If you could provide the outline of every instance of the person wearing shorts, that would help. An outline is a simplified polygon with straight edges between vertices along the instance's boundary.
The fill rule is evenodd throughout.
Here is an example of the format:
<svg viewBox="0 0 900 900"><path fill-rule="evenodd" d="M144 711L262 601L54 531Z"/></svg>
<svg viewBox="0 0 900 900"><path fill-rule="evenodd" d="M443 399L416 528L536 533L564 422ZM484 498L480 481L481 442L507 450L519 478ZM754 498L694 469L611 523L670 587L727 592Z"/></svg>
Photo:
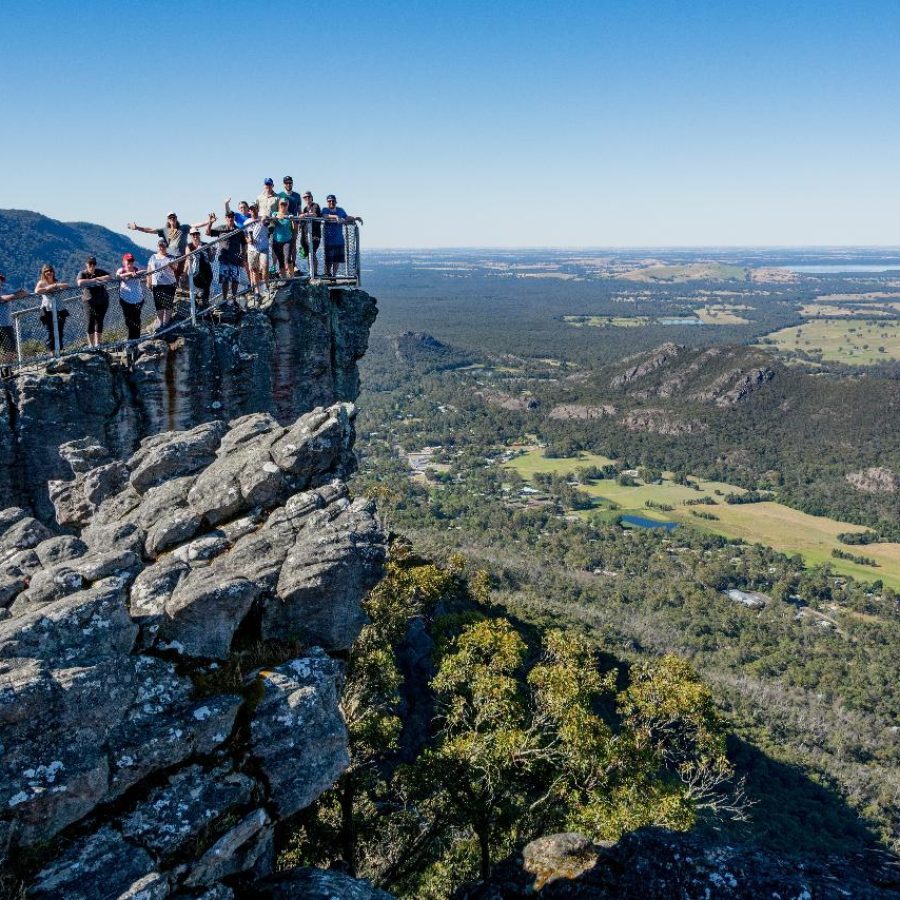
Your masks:
<svg viewBox="0 0 900 900"><path fill-rule="evenodd" d="M176 275L174 270L177 260L167 252L169 243L164 239L159 239L157 252L148 260L146 281L148 286L151 290L157 315L157 329L161 329L167 326L171 321L174 308L176 284Z"/></svg>
<svg viewBox="0 0 900 900"><path fill-rule="evenodd" d="M325 262L325 274L327 278L336 278L339 266L345 262L345 242L343 228L343 224L363 224L362 218L348 215L344 209L338 206L335 195L330 193L326 199L327 206L323 213L325 221L323 232L323 239Z"/></svg>
<svg viewBox="0 0 900 900"><path fill-rule="evenodd" d="M99 349L101 341L105 316L109 307L109 295L104 282L110 279L110 273L103 269L98 268L96 258L92 255L87 258L84 269L78 274L77 284L82 290L82 297L87 328L88 345L92 349Z"/></svg>
<svg viewBox="0 0 900 900"><path fill-rule="evenodd" d="M122 265L116 272L116 276L119 280L119 300L128 335L128 340L140 339L142 322L141 318L144 301L143 292L143 287L140 276L144 274L137 269L133 254L127 253L122 256Z"/></svg>
<svg viewBox="0 0 900 900"><path fill-rule="evenodd" d="M241 273L247 269L245 258L246 243L245 236L236 223L236 214L229 209L225 215L225 226L218 228L213 228L211 219L205 231L207 236L224 238L218 242L219 282L222 290L223 302L228 300L230 286L232 298L236 301L238 292Z"/></svg>
<svg viewBox="0 0 900 900"><path fill-rule="evenodd" d="M269 235L267 221L259 216L259 206L255 203L250 205L250 219L246 221L243 227L246 237L248 270L252 287L255 297L259 300L261 296L261 285L268 293L269 241Z"/></svg>

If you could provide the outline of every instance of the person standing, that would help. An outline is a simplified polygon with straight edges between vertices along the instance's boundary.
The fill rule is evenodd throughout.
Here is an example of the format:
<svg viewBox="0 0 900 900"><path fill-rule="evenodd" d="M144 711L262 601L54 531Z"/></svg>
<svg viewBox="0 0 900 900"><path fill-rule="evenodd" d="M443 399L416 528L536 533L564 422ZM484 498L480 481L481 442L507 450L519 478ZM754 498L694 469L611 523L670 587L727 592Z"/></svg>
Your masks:
<svg viewBox="0 0 900 900"><path fill-rule="evenodd" d="M210 259L211 248L205 248L202 243L199 230L192 229L189 235L188 254L188 272L193 281L195 309L204 310L208 308L210 303L210 291L213 280L213 271ZM207 224L211 225L215 215L211 214Z"/></svg>
<svg viewBox="0 0 900 900"><path fill-rule="evenodd" d="M254 202L250 207L251 218L244 224L244 231L246 236L248 268L251 284L257 303L261 297L261 285L268 294L269 254L269 236L267 220L260 216L258 205Z"/></svg>
<svg viewBox="0 0 900 900"><path fill-rule="evenodd" d="M156 228L140 226L133 222L128 223L128 229L149 234L155 234L167 242L167 252L177 259L175 273L177 281L183 285L183 278L185 270L185 262L182 258L186 252L189 234L192 228L198 228L206 225L206 220L195 225L180 224L176 213L170 212L167 217L166 224L161 228Z"/></svg>
<svg viewBox="0 0 900 900"><path fill-rule="evenodd" d="M309 273L311 278L317 277L317 260L316 255L321 239L321 224L318 220L308 225L302 222L298 224L301 231L301 246L309 261ZM317 219L322 218L322 211L320 205L314 201L313 195L308 190L302 197L304 205L301 212L301 217ZM312 249L309 243L309 234L310 230L312 238Z"/></svg>
<svg viewBox="0 0 900 900"><path fill-rule="evenodd" d="M144 273L136 267L134 255L130 253L125 253L122 258L122 265L116 272L116 276L119 280L119 300L128 334L128 340L135 340L141 337L141 317L144 303L143 288L141 277Z"/></svg>
<svg viewBox="0 0 900 900"><path fill-rule="evenodd" d="M293 178L288 175L283 178L284 189L278 194L279 200L284 199L288 201L288 214L292 217L298 216L301 211L302 199L299 193L293 191ZM287 267L290 275L296 275L296 265L297 245L299 226L295 220L292 230L292 236L288 253Z"/></svg>
<svg viewBox="0 0 900 900"><path fill-rule="evenodd" d="M329 194L326 199L327 206L323 213L325 221L323 235L326 277L333 279L337 277L338 267L345 262L345 242L343 224L363 224L362 218L357 216L350 216L343 208L339 207L334 194Z"/></svg>
<svg viewBox="0 0 900 900"><path fill-rule="evenodd" d="M272 178L265 178L263 191L257 198L258 214L261 219L265 219L274 215L277 212L278 196L274 189L274 182Z"/></svg>
<svg viewBox="0 0 900 900"><path fill-rule="evenodd" d="M289 213L289 201L281 197L278 202L278 211L271 220L272 230L273 254L277 262L279 275L286 278L290 273L289 258L291 242L295 238L293 223Z"/></svg>
<svg viewBox="0 0 900 900"><path fill-rule="evenodd" d="M49 295L69 288L69 283L57 281L54 267L45 263L41 270L39 279L35 286L34 293L42 295L40 320L47 330L47 336L46 345L50 353L55 353L56 349L54 341L53 316L53 303ZM64 343L63 335L65 322L68 317L68 310L58 307L56 316L57 324L57 333L59 349L62 350Z"/></svg>
<svg viewBox="0 0 900 900"><path fill-rule="evenodd" d="M109 272L97 267L97 259L92 255L87 258L84 269L78 275L76 284L82 288L82 296L87 327L88 344L91 349L99 349L103 330L105 316L109 307L109 296L105 283L111 277Z"/></svg>
<svg viewBox="0 0 900 900"><path fill-rule="evenodd" d="M158 242L157 252L148 259L146 281L147 285L152 291L154 303L157 314L157 330L164 328L171 322L175 301L176 279L175 270L176 260L168 251L168 244L166 240L161 238Z"/></svg>
<svg viewBox="0 0 900 900"><path fill-rule="evenodd" d="M10 364L15 360L16 346L15 331L12 320L10 303L14 300L28 296L27 291L21 289L11 293L4 293L3 288L6 282L6 276L0 272L0 377L5 378L11 376Z"/></svg>
<svg viewBox="0 0 900 900"><path fill-rule="evenodd" d="M247 271L245 236L236 224L236 214L228 209L225 216L225 226L213 229L211 218L206 229L207 236L224 238L218 242L219 282L224 302L229 299L229 286L235 303L237 299L241 271Z"/></svg>

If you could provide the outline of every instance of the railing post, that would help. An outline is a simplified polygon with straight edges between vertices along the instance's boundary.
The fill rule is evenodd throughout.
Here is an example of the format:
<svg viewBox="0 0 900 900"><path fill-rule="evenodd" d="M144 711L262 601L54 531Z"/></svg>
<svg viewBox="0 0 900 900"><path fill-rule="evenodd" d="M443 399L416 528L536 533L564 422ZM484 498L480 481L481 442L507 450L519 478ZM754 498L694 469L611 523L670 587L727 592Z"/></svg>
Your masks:
<svg viewBox="0 0 900 900"><path fill-rule="evenodd" d="M308 254L309 276L311 281L317 277L317 263L314 239L314 223L308 219L304 224Z"/></svg>
<svg viewBox="0 0 900 900"><path fill-rule="evenodd" d="M358 224L354 226L356 243L355 248L355 267L356 285L357 287L361 285L361 262L359 228Z"/></svg>
<svg viewBox="0 0 900 900"><path fill-rule="evenodd" d="M21 317L17 314L14 319L18 365L21 367L23 360L21 333Z"/></svg>
<svg viewBox="0 0 900 900"><path fill-rule="evenodd" d="M196 304L194 278L194 274L193 269L196 258L195 254L191 254L188 265L188 273L190 308L191 320L192 324L196 326Z"/></svg>
<svg viewBox="0 0 900 900"><path fill-rule="evenodd" d="M57 359L60 355L61 349L59 336L57 296L55 292L51 294L51 313L54 351L54 355Z"/></svg>

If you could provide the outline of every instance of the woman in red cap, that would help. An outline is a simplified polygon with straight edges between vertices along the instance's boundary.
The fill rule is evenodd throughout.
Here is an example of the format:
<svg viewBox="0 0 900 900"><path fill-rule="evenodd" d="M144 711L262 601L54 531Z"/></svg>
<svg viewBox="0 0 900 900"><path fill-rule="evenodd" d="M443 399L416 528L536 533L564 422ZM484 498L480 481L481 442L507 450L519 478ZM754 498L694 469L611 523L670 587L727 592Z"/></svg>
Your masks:
<svg viewBox="0 0 900 900"><path fill-rule="evenodd" d="M144 303L143 286L141 278L145 273L137 268L133 254L125 253L122 258L122 265L116 272L116 277L120 279L119 284L119 298L124 320L128 331L128 340L136 340L141 336L142 312Z"/></svg>

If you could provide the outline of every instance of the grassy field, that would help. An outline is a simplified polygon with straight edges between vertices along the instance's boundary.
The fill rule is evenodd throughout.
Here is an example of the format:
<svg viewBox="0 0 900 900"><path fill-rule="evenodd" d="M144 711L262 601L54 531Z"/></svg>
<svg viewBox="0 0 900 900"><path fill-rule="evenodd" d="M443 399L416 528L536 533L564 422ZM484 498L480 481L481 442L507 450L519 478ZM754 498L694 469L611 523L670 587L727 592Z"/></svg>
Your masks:
<svg viewBox="0 0 900 900"><path fill-rule="evenodd" d="M696 315L704 324L711 325L733 325L748 324L748 319L735 313L735 309L745 309L750 308L745 306L738 307L734 307L726 305L708 305L694 311Z"/></svg>
<svg viewBox="0 0 900 900"><path fill-rule="evenodd" d="M745 269L739 266L726 265L717 263L694 263L683 265L653 265L640 268L624 273L621 277L632 281L673 283L697 280L746 280L746 274Z"/></svg>
<svg viewBox="0 0 900 900"><path fill-rule="evenodd" d="M825 317L830 318L845 318L858 317L862 315L869 317L886 317L890 314L889 310L881 307L867 304L861 304L853 306L846 306L824 303L815 303L802 306L799 313L804 317L813 318Z"/></svg>
<svg viewBox="0 0 900 900"><path fill-rule="evenodd" d="M586 316L568 315L562 317L565 322L576 327L634 327L645 326L653 320L646 316L623 317L601 316Z"/></svg>
<svg viewBox="0 0 900 900"><path fill-rule="evenodd" d="M728 538L763 544L785 554L800 554L808 565L829 563L836 572L864 581L880 580L896 589L900 589L900 543L871 544L860 547L847 547L837 540L837 533L866 530L861 527L822 517L812 516L775 502L747 504L726 504L714 491L742 493L741 489L722 483L695 479L701 490L675 484L668 475L660 484L639 484L634 487L621 486L613 480L601 480L581 488L597 500L601 510L615 504L618 508L610 511L610 515L636 515L658 521L674 521L691 525ZM607 458L586 453L579 459L543 459L539 450L533 450L507 464L527 479L536 472L564 474L574 471L577 467L591 464L602 466L610 462ZM831 550L836 548L873 558L880 564L875 568L832 557ZM718 500L717 505L685 506L683 502L705 496ZM692 509L717 515L718 521L701 519L691 514ZM673 506L672 512L646 508L646 501Z"/></svg>
<svg viewBox="0 0 900 900"><path fill-rule="evenodd" d="M900 359L900 322L857 318L837 320L812 320L802 325L783 329L765 336L767 340L774 342L781 351L801 350L814 355L820 354L823 360L862 365L890 359Z"/></svg>
<svg viewBox="0 0 900 900"><path fill-rule="evenodd" d="M531 448L522 455L517 457L505 464L505 468L518 471L521 476L527 480L535 473L558 474L566 474L574 472L576 468L584 466L593 466L602 467L613 463L610 458L589 453L582 453L576 458L562 458L556 459L544 458L542 448Z"/></svg>

